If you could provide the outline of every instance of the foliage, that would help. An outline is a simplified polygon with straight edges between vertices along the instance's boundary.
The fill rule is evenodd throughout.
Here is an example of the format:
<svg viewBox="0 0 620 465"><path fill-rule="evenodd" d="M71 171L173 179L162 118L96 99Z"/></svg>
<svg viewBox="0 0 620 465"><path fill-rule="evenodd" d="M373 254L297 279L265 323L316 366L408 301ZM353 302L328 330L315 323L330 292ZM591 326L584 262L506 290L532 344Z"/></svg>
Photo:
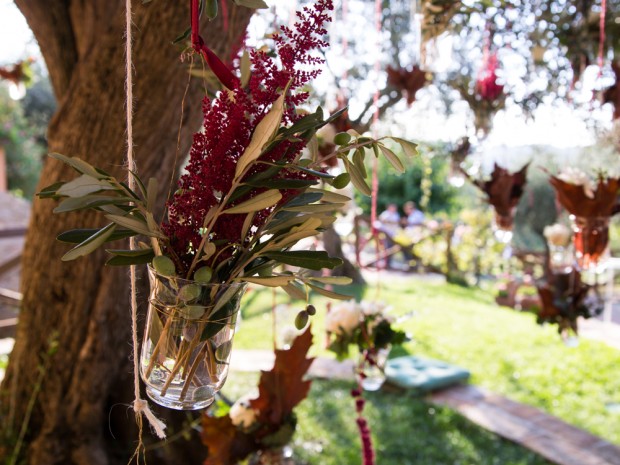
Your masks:
<svg viewBox="0 0 620 465"><path fill-rule="evenodd" d="M327 315L326 329L328 334L329 350L335 353L338 359L345 359L349 354L349 346L355 347L361 352L367 351L372 354L391 345L398 345L404 343L407 339L406 333L393 328L394 318L388 314L389 308L382 302L363 301L358 304L353 300L346 302L340 303L331 307Z"/></svg>
<svg viewBox="0 0 620 465"><path fill-rule="evenodd" d="M430 214L444 213L449 215L457 212L459 191L447 182L449 166L449 160L444 155L444 146L432 146L424 144L417 146L421 156L404 160L405 168L405 174L397 175L388 169L389 165L385 161L380 160L378 169L379 191L377 202L379 212L385 209L388 204L394 203L401 207L406 202L411 200L422 206L422 201L425 194L424 184L429 183L428 204L425 213ZM359 195L356 199L366 214L370 214L370 200ZM428 159L427 163L422 158Z"/></svg>
<svg viewBox="0 0 620 465"><path fill-rule="evenodd" d="M29 200L34 194L42 163L41 159L45 150L39 139L40 127L36 125L32 125L30 120L25 117L23 105L10 99L8 93L4 87L0 87L0 145L5 149L7 161L7 174L9 190L19 193Z"/></svg>
<svg viewBox="0 0 620 465"><path fill-rule="evenodd" d="M315 236L335 221L334 214L349 198L315 186L321 178L329 184L339 179L324 172L313 149L315 132L340 114L324 119L321 107L314 113L299 114L295 108L308 97L302 86L315 76L322 61L311 54L315 48L323 46L324 23L329 20L330 0L319 0L314 6L304 8L294 31L287 28L274 37L279 64L263 49L250 52L252 67L242 68L240 79L215 60L220 73L229 74L226 83L233 88L219 92L212 101L204 101L204 131L195 135L188 167L168 205L168 218L160 225L154 219L157 180L152 178L145 184L133 173L136 189L78 158L55 154L51 156L71 166L81 174L79 178L50 186L39 193L42 198L62 199L55 213L93 209L103 212L109 223L101 229L68 231L59 238L77 245L62 258L67 261L83 256L112 240L140 234L150 237L150 244L141 243L140 250L108 250L113 256L107 263L114 266L150 262L163 275L178 275L206 282L222 283L245 281L272 287L281 287L293 295L303 295L302 283L320 293L339 296L317 285L348 282L344 278L323 278L285 271L277 273L273 269L282 264L313 270L337 267L341 262L320 251L293 251L289 249L302 239ZM403 163L382 141L360 136L352 130L332 156L342 161L354 186L365 194L370 194L364 163L367 154L381 155L399 172L404 171ZM402 139L392 138L409 157L415 154L415 145ZM303 157L306 145L311 158Z"/></svg>
<svg viewBox="0 0 620 465"><path fill-rule="evenodd" d="M533 453L488 432L470 422L452 410L432 405L417 396L400 392L366 393L365 413L373 429L373 440L376 445L377 463L384 465L433 465L462 463L484 465L550 465L547 461ZM349 394L350 384L345 382L318 380L313 383L308 401L301 404L296 410L298 417L298 425L293 444L293 455L296 460L307 465L336 465L360 463L358 432L351 412L353 401ZM254 377L248 374L232 373L226 388L228 393L240 393L254 384Z"/></svg>
<svg viewBox="0 0 620 465"><path fill-rule="evenodd" d="M517 312L496 305L492 293L476 288L466 288L437 282L426 277L407 276L399 279L386 278L378 285L379 290L358 289L358 295L366 293L385 301L393 307L395 316L415 311L414 317L402 323L401 327L413 336L413 340L392 351L392 356L410 353L442 360L465 367L472 372L472 382L517 401L535 406L572 424L586 429L619 445L620 432L616 427L618 415L606 406L620 403L620 379L616 376L618 351L600 342L582 339L577 347L567 347L561 341L555 328L537 325L535 315ZM271 294L264 291L251 296L244 306L244 320L236 339L236 348L257 348L255 335L259 333L270 334L269 320L264 317L270 308ZM323 417L313 421L305 420L300 410L300 439L304 433L320 427ZM321 330L325 314L324 305L319 299L314 299L318 311L313 324L314 332ZM324 405L339 401L334 394L307 403L302 406ZM401 430L397 436L412 439L411 435L402 434L407 423L386 422ZM329 440L326 432L323 446L336 453L331 447L338 447L338 439ZM342 439L343 454L355 435L354 424L349 436ZM379 441L378 454L389 453L387 446L382 446L385 437ZM315 347L312 355L330 355L326 350ZM341 416L337 410L328 410L326 415ZM370 419L380 429L388 426ZM354 463L354 459L342 459L339 463ZM428 426L419 425L422 431L428 431ZM324 430L328 432L338 429L332 427ZM410 457L414 453L406 448ZM446 463L439 460L430 463ZM342 395L347 402L347 393ZM268 348L266 340L262 346ZM451 437L456 433L447 433Z"/></svg>

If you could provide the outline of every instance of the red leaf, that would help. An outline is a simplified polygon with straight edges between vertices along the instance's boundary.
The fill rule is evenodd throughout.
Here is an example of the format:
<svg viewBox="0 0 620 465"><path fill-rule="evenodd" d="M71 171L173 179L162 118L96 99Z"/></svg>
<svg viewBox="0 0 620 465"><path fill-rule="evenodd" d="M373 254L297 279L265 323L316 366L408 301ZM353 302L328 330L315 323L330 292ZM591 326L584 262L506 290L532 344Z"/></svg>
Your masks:
<svg viewBox="0 0 620 465"><path fill-rule="evenodd" d="M314 359L305 358L312 343L312 335L309 327L305 332L296 338L289 350L276 350L274 368L270 371L263 371L259 383L259 397L249 402L251 407L259 411L258 420L262 424L274 427L281 426L300 402L307 397L312 382L303 380Z"/></svg>
<svg viewBox="0 0 620 465"><path fill-rule="evenodd" d="M203 465L234 465L246 457L251 453L260 450L253 437L238 430L232 423L231 419L228 415L221 417L211 417L203 415L202 430L202 442L207 446L209 455Z"/></svg>

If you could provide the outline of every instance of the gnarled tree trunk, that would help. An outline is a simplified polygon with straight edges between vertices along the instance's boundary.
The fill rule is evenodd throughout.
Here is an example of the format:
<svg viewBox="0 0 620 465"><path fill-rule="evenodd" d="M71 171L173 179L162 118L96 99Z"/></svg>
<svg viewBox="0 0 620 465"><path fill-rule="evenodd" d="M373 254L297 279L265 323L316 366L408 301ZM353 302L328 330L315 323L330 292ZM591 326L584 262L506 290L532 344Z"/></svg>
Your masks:
<svg viewBox="0 0 620 465"><path fill-rule="evenodd" d="M127 269L104 268L104 252L66 264L59 260L68 247L55 241L57 233L71 228L103 226L105 220L101 216L78 214L53 215L51 201L35 201L23 259L22 289L24 296L15 345L0 393L0 424L5 454L11 454L20 429L26 420L28 428L22 451L29 465L71 464L88 465L126 464L137 438L133 417L127 406L133 401L130 324ZM60 108L49 127L49 150L82 158L122 178L125 149L124 2L120 0L15 0L31 27L41 47ZM173 169L188 150L192 134L200 125L202 82L194 78L188 88L185 112L181 117L181 105L188 80L188 65L179 62L180 49L170 42L189 25L189 2L156 0L146 3L134 0L135 129L137 167L142 178L157 177L160 182L159 200L162 205L170 185ZM205 40L221 57L228 57L232 46L240 40L253 10L235 7L232 0L228 0L230 26L225 32L221 16L205 26ZM51 158L45 165L38 188L75 177L75 172ZM181 125L180 146L177 151L177 133ZM184 463L177 459L168 459L168 463Z"/></svg>

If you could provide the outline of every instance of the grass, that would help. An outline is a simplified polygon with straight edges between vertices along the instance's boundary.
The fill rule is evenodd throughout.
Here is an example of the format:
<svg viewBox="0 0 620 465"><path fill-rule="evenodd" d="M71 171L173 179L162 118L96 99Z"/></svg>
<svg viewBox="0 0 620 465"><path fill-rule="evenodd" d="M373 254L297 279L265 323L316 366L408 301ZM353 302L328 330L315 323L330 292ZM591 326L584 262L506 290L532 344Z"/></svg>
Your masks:
<svg viewBox="0 0 620 465"><path fill-rule="evenodd" d="M535 406L572 424L590 431L620 445L620 416L615 409L607 407L620 404L620 377L617 370L620 352L599 342L582 339L578 347L572 348L564 346L554 327L539 327L533 316L497 306L489 293L479 289L468 289L452 285L433 282L420 278L412 277L405 280L393 280L385 279L378 298L393 305L395 314L400 315L415 310L415 316L400 325L413 335L413 340L400 349L393 351L393 356L408 353L436 358L465 367L473 373L471 382L520 402ZM244 319L235 343L236 348L269 349L271 345L271 290L250 293L244 305ZM322 337L324 299L314 299L319 312L313 321L316 342L313 355L326 355L322 346ZM419 426L401 422L400 434L414 439ZM420 415L431 421L428 415L423 415L425 407L411 405L409 415L413 417ZM358 288L355 293L372 299L377 288L363 290ZM382 405L381 396L373 398L373 404ZM386 420L390 425L382 424L381 428L394 427L394 422ZM454 414L443 412L439 417L447 418ZM321 401L317 395L317 403L330 403L330 399ZM300 310L304 303L298 303L292 307ZM276 301L287 301L284 295Z"/></svg>
<svg viewBox="0 0 620 465"><path fill-rule="evenodd" d="M364 394L368 401L365 408L365 413L370 423L377 455L377 463L384 465L455 465L459 464L496 465L551 465L546 461L533 453L483 430L450 409L435 407L414 396L381 392ZM350 383L331 381L314 381L309 398L296 409L298 425L293 444L295 459L300 463L311 465L331 465L360 464L360 441L356 427L353 401L349 394L351 387ZM233 397L238 397L256 386L257 375L232 373L224 392Z"/></svg>

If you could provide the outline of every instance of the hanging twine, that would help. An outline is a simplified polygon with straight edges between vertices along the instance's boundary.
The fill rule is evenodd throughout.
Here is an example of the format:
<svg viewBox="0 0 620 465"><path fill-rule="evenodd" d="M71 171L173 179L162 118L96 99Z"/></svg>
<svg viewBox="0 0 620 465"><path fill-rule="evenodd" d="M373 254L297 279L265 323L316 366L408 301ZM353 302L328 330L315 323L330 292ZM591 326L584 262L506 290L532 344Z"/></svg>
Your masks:
<svg viewBox="0 0 620 465"><path fill-rule="evenodd" d="M606 38L605 33L606 4L606 0L602 0L600 16L599 21L599 29L600 27L599 36L599 46L598 53L597 62L599 69L599 78L602 74L602 72L604 61L604 47Z"/></svg>
<svg viewBox="0 0 620 465"><path fill-rule="evenodd" d="M137 331L137 303L136 266L130 266L131 300L132 332L134 376L134 398L133 406L139 431L138 453L142 445L143 414L145 416L158 438L162 439L166 437L165 431L166 426L164 422L157 418L151 410L146 400L141 399L140 394L139 363L139 349ZM133 67L132 56L132 7L131 0L126 0L126 111L127 133L127 164L129 169L135 172L135 166L133 154L133 81L132 71ZM128 186L132 191L135 187L135 179L131 174L128 178ZM135 237L130 237L130 250L135 250Z"/></svg>

